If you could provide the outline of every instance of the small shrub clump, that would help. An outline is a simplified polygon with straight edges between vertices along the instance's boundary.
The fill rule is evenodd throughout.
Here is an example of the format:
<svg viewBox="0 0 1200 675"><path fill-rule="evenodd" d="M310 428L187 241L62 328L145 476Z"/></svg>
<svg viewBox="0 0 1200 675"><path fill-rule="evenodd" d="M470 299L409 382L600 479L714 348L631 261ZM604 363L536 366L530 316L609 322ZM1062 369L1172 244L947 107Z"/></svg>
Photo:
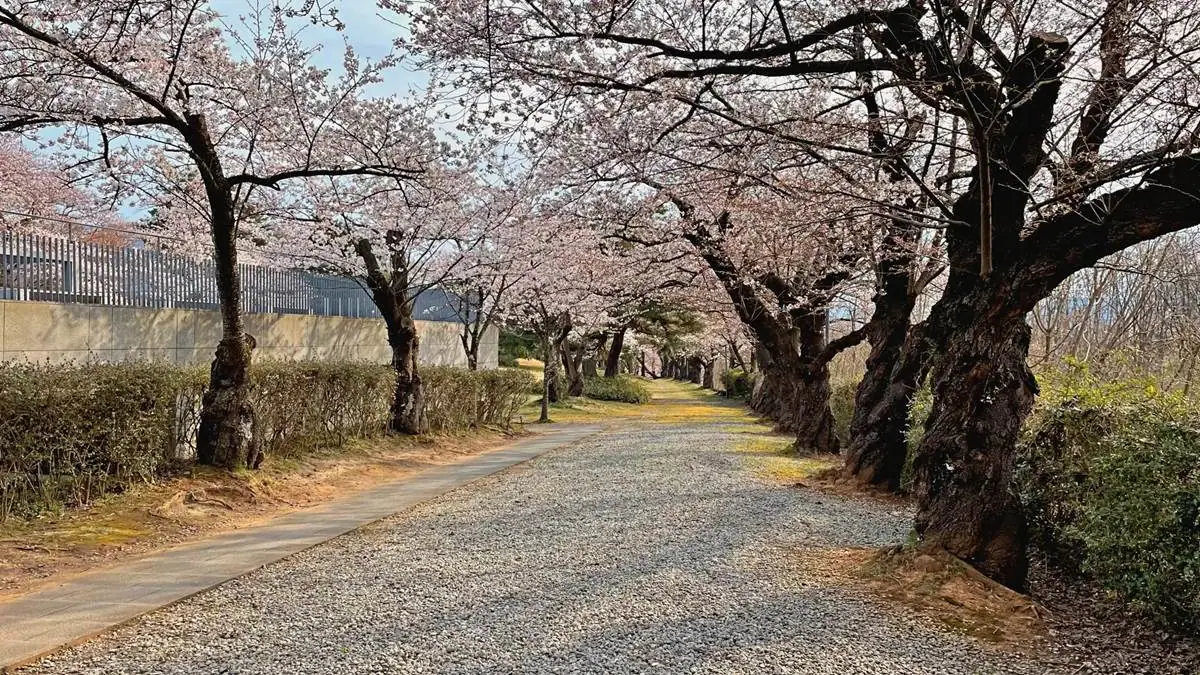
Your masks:
<svg viewBox="0 0 1200 675"><path fill-rule="evenodd" d="M742 398L747 397L752 393L753 387L753 375L740 368L733 368L726 371L722 374L722 381L727 396L733 398Z"/></svg>
<svg viewBox="0 0 1200 675"><path fill-rule="evenodd" d="M641 404L648 403L651 399L651 393L647 386L638 378L627 375L621 375L614 377L589 377L584 380L584 396L591 399Z"/></svg>

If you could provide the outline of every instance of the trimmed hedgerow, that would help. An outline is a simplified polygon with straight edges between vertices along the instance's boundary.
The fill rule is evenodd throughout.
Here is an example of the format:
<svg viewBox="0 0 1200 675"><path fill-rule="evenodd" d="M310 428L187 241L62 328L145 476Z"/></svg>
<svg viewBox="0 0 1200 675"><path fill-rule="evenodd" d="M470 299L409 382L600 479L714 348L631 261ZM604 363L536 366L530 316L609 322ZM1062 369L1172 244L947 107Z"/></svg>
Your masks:
<svg viewBox="0 0 1200 675"><path fill-rule="evenodd" d="M187 418L181 401L198 396L206 382L201 370L154 364L95 364L64 366L23 363L0 363L0 486L0 517L59 504L81 504L134 481L148 479L169 469L176 461L175 449Z"/></svg>
<svg viewBox="0 0 1200 675"><path fill-rule="evenodd" d="M495 370L473 371L451 368L424 368L420 373L425 386L425 413L430 430L436 433L457 431L470 428L487 427L509 428L514 415L527 399L529 389L537 379L526 370L503 368Z"/></svg>
<svg viewBox="0 0 1200 675"><path fill-rule="evenodd" d="M647 386L638 378L627 375L619 375L615 377L589 377L584 380L584 396L591 399L643 404L648 403L651 399L651 393Z"/></svg>
<svg viewBox="0 0 1200 675"><path fill-rule="evenodd" d="M207 383L207 369L147 363L91 364L1 363L0 374L0 519L66 506L86 504L101 495L122 490L129 484L167 475L192 461L200 398ZM386 429L394 380L390 366L358 363L265 361L253 365L254 401L261 438L269 455L292 458L323 449L342 447L350 439L381 435ZM429 430L442 433L477 427L506 427L523 401L533 376L521 370L471 371L448 368L422 369Z"/></svg>
<svg viewBox="0 0 1200 675"><path fill-rule="evenodd" d="M287 361L263 361L252 366L254 389L252 397L264 450L269 456L296 457L311 453L318 449L342 447L349 439L377 436L386 431L394 382L394 372L389 366L354 362Z"/></svg>

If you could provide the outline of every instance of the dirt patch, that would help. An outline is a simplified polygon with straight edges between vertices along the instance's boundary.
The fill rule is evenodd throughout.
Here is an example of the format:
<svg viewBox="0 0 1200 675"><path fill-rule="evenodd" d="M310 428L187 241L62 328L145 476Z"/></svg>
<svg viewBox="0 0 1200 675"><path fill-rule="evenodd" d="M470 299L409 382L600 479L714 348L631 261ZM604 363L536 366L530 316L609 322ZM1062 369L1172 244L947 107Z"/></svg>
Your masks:
<svg viewBox="0 0 1200 675"><path fill-rule="evenodd" d="M842 458L838 456L832 456L830 466L812 476L808 483L795 487L812 487L828 493L844 496L862 497L894 507L907 507L911 502L908 496L895 493L885 489L865 487L856 481L845 478L842 473Z"/></svg>
<svg viewBox="0 0 1200 675"><path fill-rule="evenodd" d="M106 497L83 509L75 509L30 520L12 520L0 526L0 600L26 593L69 576L224 531L246 527L290 512L322 504L439 465L446 464L510 443L513 437L492 432L468 435L420 438L385 438L354 443L334 453L307 458L270 460L258 471L229 472L197 466L190 473L153 484L137 485L123 493Z"/></svg>
<svg viewBox="0 0 1200 675"><path fill-rule="evenodd" d="M996 583L944 551L916 551L898 547L881 550L866 548L808 550L795 553L797 562L808 576L815 576L830 583L866 589L873 594L904 606L956 633L966 635L999 647L1037 653L1047 644L1049 632L1045 620L1045 610L1032 599Z"/></svg>

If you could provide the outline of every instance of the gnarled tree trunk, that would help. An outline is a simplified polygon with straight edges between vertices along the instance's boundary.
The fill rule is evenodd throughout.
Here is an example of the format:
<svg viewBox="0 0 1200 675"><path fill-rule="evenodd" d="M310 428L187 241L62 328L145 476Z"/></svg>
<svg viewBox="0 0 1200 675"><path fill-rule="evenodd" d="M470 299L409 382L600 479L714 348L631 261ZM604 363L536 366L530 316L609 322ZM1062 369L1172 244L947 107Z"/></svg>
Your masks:
<svg viewBox="0 0 1200 675"><path fill-rule="evenodd" d="M907 437L909 407L923 377L927 351L920 328L909 331L909 321L916 297L909 292L907 272L884 279L885 286L874 298L875 312L865 328L871 351L866 362L866 371L856 391L854 409L850 427L849 447L845 455L844 474L861 485L899 491L908 450Z"/></svg>
<svg viewBox="0 0 1200 675"><path fill-rule="evenodd" d="M1027 533L1018 498L1011 485L1020 425L1032 409L1037 389L1036 382L1026 363L1031 332L1022 315L1009 311L1008 291L1001 287L990 293L987 284L956 305L951 322L943 323L941 315L929 318L930 330L941 330L942 326L954 325L953 333L941 332L943 349L930 373L935 399L914 464L917 505L916 530L924 544L939 546L968 562L992 578L1014 588L1023 588L1027 571L1026 545Z"/></svg>
<svg viewBox="0 0 1200 675"><path fill-rule="evenodd" d="M202 464L234 469L244 467L258 468L263 458L256 430L256 416L250 401L251 386L249 368L254 341L252 337L244 335L221 338L210 371L210 382L202 400L202 408L197 440L197 461Z"/></svg>
<svg viewBox="0 0 1200 675"><path fill-rule="evenodd" d="M231 468L257 467L263 459L256 424L256 417L250 399L252 388L249 369L255 340L245 333L241 317L241 288L237 265L234 209L229 190L215 154L205 134L198 148L204 170L206 191L210 204L212 220L211 226L217 287L222 317L222 337L217 347L210 371L210 382L203 397L197 441L197 461L202 464ZM192 121L201 131L206 128L202 117L196 116Z"/></svg>
<svg viewBox="0 0 1200 675"><path fill-rule="evenodd" d="M899 491L908 452L907 438L909 409L922 380L927 351L919 337L911 337L911 344L905 345L904 330L898 328L882 340L873 343L865 374L856 391L854 412L851 422L849 447L845 455L844 474L861 485Z"/></svg>
<svg viewBox="0 0 1200 675"><path fill-rule="evenodd" d="M423 401L423 388L418 369L419 337L410 312L406 315L402 315L387 322L389 344L392 351L392 365L396 377L389 427L392 432L414 435L423 433L427 430Z"/></svg>

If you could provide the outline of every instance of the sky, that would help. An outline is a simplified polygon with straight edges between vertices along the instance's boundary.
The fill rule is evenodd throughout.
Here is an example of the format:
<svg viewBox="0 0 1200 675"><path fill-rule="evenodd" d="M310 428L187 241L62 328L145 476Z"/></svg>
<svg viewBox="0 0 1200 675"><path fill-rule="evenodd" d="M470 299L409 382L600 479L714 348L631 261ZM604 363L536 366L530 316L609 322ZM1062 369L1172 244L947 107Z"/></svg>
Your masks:
<svg viewBox="0 0 1200 675"><path fill-rule="evenodd" d="M396 17L392 15L384 16L374 0L339 0L333 4L338 8L338 17L346 26L340 31L324 26L304 25L305 41L310 44L321 44L322 50L314 59L318 66L330 68L336 73L340 72L344 45L348 42L362 57L375 60L392 52L392 41L404 27L395 23ZM394 94L403 95L416 88L422 89L426 82L425 75L404 66L391 72L387 80L370 93L380 95ZM210 0L210 5L236 26L238 16L246 14L249 7L257 4L258 0Z"/></svg>

